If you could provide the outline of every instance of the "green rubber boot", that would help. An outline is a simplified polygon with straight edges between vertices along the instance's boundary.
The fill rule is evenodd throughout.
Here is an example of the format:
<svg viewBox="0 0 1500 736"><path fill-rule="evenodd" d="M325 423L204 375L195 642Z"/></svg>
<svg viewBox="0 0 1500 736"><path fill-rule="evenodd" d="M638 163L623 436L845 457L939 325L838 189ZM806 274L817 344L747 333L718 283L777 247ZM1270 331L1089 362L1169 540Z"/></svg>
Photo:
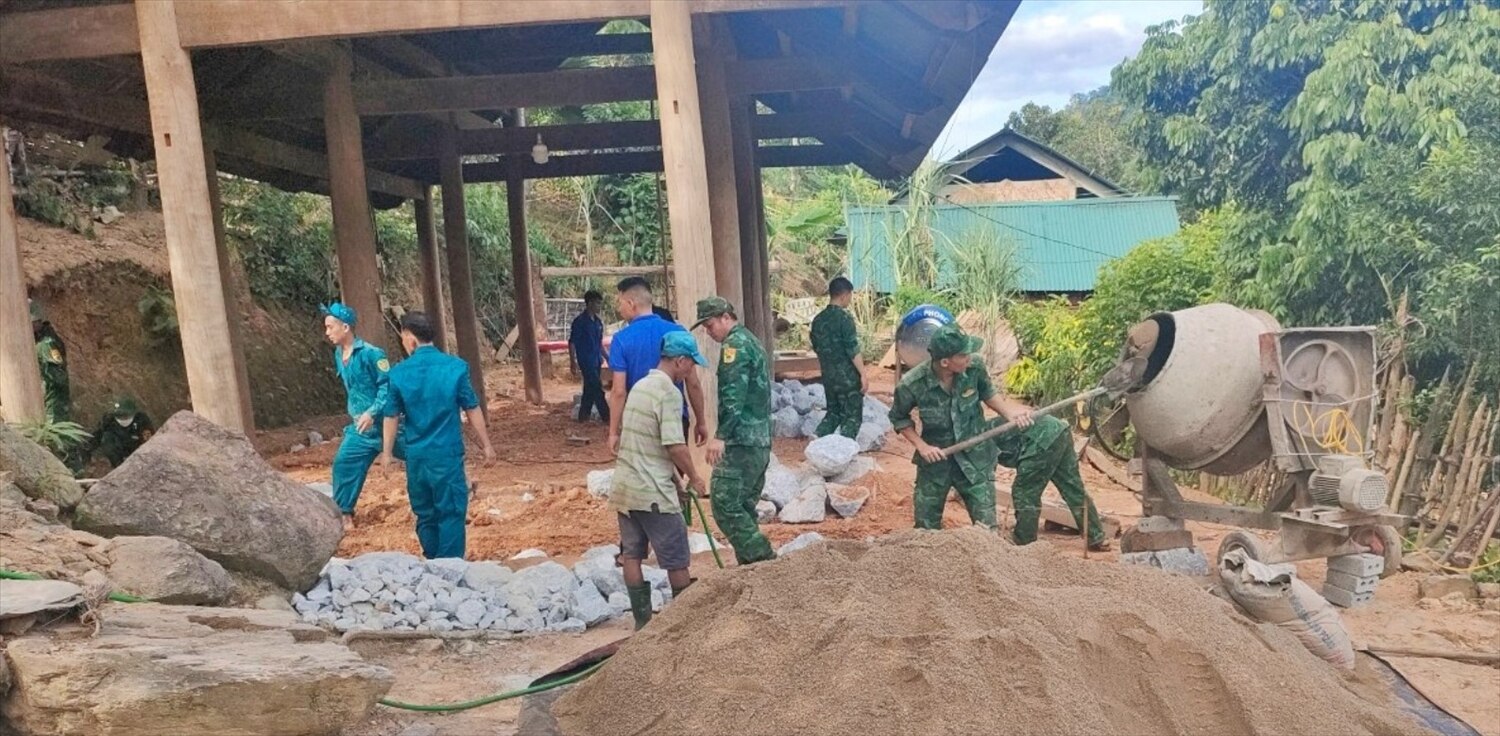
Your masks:
<svg viewBox="0 0 1500 736"><path fill-rule="evenodd" d="M652 619L651 587L649 583L643 583L639 585L627 585L627 591L635 624L635 629L640 630Z"/></svg>

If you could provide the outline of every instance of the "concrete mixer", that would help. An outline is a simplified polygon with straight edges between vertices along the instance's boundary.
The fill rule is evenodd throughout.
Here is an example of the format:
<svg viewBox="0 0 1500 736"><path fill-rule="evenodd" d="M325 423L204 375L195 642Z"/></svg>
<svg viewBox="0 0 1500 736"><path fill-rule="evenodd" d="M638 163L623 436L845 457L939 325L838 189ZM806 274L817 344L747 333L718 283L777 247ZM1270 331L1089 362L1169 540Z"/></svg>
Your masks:
<svg viewBox="0 0 1500 736"><path fill-rule="evenodd" d="M1280 532L1269 547L1247 531L1232 532L1220 543L1218 558L1237 548L1267 563L1375 554L1384 557L1384 575L1400 569L1400 540L1394 528L1403 518L1386 510L1388 488L1384 475L1369 468L1376 393L1375 337L1372 327L1282 329L1270 315L1223 304L1211 304L1180 311L1155 314L1131 329L1117 374L1130 373L1133 386L1124 399L1143 478L1142 504L1147 517L1138 528L1165 530L1192 544L1181 523L1183 519ZM1287 478L1264 509L1195 502L1182 498L1168 468L1226 475L1242 473L1268 460ZM1347 591L1350 605L1373 593L1369 557L1362 562L1361 591Z"/></svg>

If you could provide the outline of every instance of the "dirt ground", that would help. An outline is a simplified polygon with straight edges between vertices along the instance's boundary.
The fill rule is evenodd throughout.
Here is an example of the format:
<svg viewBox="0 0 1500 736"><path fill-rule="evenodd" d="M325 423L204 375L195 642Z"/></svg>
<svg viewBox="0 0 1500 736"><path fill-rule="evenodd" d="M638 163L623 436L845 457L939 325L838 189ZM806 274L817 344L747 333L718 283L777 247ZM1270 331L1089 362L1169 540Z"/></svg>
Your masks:
<svg viewBox="0 0 1500 736"><path fill-rule="evenodd" d="M617 532L605 502L589 497L585 487L586 472L613 466L601 423L578 424L566 415L578 386L564 375L544 385L544 407L522 402L518 371L507 365L489 375L490 434L499 458L492 468L470 464L471 479L479 484L470 506L469 559L504 561L523 549L538 548L567 565L589 547L614 542ZM518 687L584 652L630 633L622 620L585 633L500 642L357 643L362 654L394 670L398 679L390 697L413 702L452 702ZM1382 582L1374 604L1342 614L1358 646L1500 651L1500 613L1418 606L1419 573L1401 573ZM911 527L910 491L914 478L910 446L897 436L876 456L880 467L863 481L875 492L857 517L797 525L772 522L763 528L776 545L812 530L829 537L861 539ZM1500 736L1500 669L1443 660L1405 657L1388 660L1419 690L1489 736ZM374 470L361 498L355 531L346 538L338 553L347 556L378 550L418 551L400 467L386 476ZM457 736L476 733L514 733L518 704L505 703L443 717L382 709L354 732L379 736ZM274 463L302 482L327 481L335 441L293 453L285 448L305 441L308 428L336 440L344 420L330 417L259 435L256 442ZM1142 515L1136 495L1085 462L1082 476L1101 511L1127 527ZM1084 557L1083 544L1076 534L1044 530L1040 539L1061 554ZM1189 523L1198 544L1211 558L1230 526ZM800 464L805 440L776 439L774 451L786 465ZM1300 563L1299 575L1316 588L1323 582L1324 562ZM955 527L968 523L962 505L950 499L944 526ZM893 383L888 373L872 382L872 394L889 403ZM695 575L712 574L713 558L703 553L694 559ZM1118 552L1088 554L1098 564L1116 564ZM1186 487L1184 496L1213 503L1213 498ZM1001 467L1000 487L1007 487L1013 476ZM569 436L589 438L588 445L569 445ZM1011 522L1009 509L1001 508L1003 523Z"/></svg>

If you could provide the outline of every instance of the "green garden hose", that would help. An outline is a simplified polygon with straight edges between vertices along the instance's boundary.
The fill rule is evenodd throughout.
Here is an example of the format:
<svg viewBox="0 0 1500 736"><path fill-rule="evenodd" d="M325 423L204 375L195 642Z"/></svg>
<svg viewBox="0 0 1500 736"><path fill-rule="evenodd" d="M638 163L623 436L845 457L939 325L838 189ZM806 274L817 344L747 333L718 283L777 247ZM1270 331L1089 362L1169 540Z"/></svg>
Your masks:
<svg viewBox="0 0 1500 736"><path fill-rule="evenodd" d="M43 576L37 574L14 571L0 568L0 579L21 580L43 580ZM134 603L147 602L148 599L117 592L111 592L108 597L109 600L126 603Z"/></svg>
<svg viewBox="0 0 1500 736"><path fill-rule="evenodd" d="M542 692L578 682L596 672L607 660L595 663L586 669L562 679L540 685L536 685L512 691L499 693L472 700L457 703L424 705L408 703L383 698L377 702L387 707L420 712L453 712L471 709L506 700Z"/></svg>
<svg viewBox="0 0 1500 736"><path fill-rule="evenodd" d="M696 509L705 534L708 537L710 549L717 565L722 570L725 566L717 549L712 532L709 527L706 514L704 514L700 499L695 493L691 495L693 505Z"/></svg>

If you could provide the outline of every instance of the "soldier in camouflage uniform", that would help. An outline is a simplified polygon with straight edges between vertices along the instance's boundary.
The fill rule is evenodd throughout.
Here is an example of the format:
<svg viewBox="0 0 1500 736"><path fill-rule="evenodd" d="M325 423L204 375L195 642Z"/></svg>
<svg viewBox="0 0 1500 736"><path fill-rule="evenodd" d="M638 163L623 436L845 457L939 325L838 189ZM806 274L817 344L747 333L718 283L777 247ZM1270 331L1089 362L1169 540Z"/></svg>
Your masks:
<svg viewBox="0 0 1500 736"><path fill-rule="evenodd" d="M810 335L812 349L817 354L826 398L827 413L815 431L819 437L838 432L851 439L857 436L862 422L863 398L868 386L855 323L848 309L853 290L852 283L843 276L831 280L829 287L829 304L812 321Z"/></svg>
<svg viewBox="0 0 1500 736"><path fill-rule="evenodd" d="M903 376L897 387L889 416L895 429L917 448L912 461L917 465L913 504L915 527L926 529L941 529L943 510L950 488L955 489L966 506L972 523L996 528L994 479L998 450L994 442L983 442L950 458L944 456L942 449L979 433L989 427L982 410L985 405L1024 427L1032 425L1031 409L995 391L983 362L974 354L980 343L967 335L954 323L934 332L927 347L930 358ZM913 417L914 411L921 422L920 435Z"/></svg>
<svg viewBox="0 0 1500 736"><path fill-rule="evenodd" d="M733 548L739 564L743 565L775 558L775 552L759 528L755 507L763 490L771 451L770 402L770 378L766 354L758 339L738 322L733 306L725 299L715 296L698 301L695 328L703 324L711 337L722 344L717 373L719 406L716 436L707 445L706 458L714 468L709 484L715 521Z"/></svg>
<svg viewBox="0 0 1500 736"><path fill-rule="evenodd" d="M46 414L49 422L70 421L70 387L67 367L66 348L61 338L49 322L45 321L40 304L34 301L30 305L30 314L37 357L43 385Z"/></svg>
<svg viewBox="0 0 1500 736"><path fill-rule="evenodd" d="M1079 462L1067 424L1056 417L1040 416L1029 428L1010 432L995 438L999 464L1016 469L1016 477L1012 485L1012 497L1016 520L1012 541L1018 545L1028 544L1036 540L1043 491L1049 481L1057 488L1080 530L1086 528L1083 514L1087 512L1088 546L1092 551L1107 551L1109 547L1097 511L1087 495L1079 469Z"/></svg>
<svg viewBox="0 0 1500 736"><path fill-rule="evenodd" d="M118 397L113 401L109 410L101 419L92 439L92 449L103 455L113 469L117 467L154 434L154 424L147 414L139 410L134 400L129 397Z"/></svg>

